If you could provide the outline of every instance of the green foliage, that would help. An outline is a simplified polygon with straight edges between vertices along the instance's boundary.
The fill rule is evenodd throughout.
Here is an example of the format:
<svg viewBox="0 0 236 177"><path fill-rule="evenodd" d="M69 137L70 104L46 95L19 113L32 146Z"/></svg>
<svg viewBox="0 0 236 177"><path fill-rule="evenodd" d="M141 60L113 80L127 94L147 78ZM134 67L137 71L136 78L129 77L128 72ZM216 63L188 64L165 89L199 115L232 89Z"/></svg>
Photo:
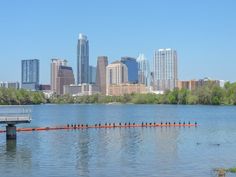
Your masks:
<svg viewBox="0 0 236 177"><path fill-rule="evenodd" d="M227 172L234 173L236 173L236 168L231 168L227 169Z"/></svg>
<svg viewBox="0 0 236 177"><path fill-rule="evenodd" d="M191 91L184 89L175 89L172 91L166 91L164 94L160 95L150 93L146 94L126 94L122 96L108 96L97 94L89 96L79 96L73 97L69 95L65 95L61 96L57 95L53 95L49 100L45 98L42 92L32 92L21 89L21 90L10 89L0 88L0 105L14 105L37 104L46 103L67 104L65 103L74 104L89 104L93 103L97 104L116 103L122 103L145 104L193 104L216 105L222 105L220 104L229 105L236 105L236 83L226 83L223 89L217 85L213 83L209 82L210 83Z"/></svg>
<svg viewBox="0 0 236 177"><path fill-rule="evenodd" d="M3 105L20 105L33 104L37 104L46 103L46 100L43 94L44 93L38 92L33 92L27 91L22 89L18 90L10 88L11 89L1 88L0 89L0 104Z"/></svg>

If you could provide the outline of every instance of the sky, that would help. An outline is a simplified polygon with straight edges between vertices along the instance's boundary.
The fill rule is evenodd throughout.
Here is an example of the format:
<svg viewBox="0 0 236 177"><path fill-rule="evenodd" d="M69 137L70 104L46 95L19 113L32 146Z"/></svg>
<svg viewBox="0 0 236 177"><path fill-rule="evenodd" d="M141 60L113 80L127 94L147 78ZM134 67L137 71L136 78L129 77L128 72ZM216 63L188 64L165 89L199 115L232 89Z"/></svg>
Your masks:
<svg viewBox="0 0 236 177"><path fill-rule="evenodd" d="M236 9L236 0L161 0L39 0L0 0L0 81L21 81L21 59L40 59L40 83L46 84L50 84L50 63L52 58L58 58L67 59L69 65L73 67L74 73L76 76L76 53L77 41L80 32L88 36L90 51L90 64L96 66L97 56L104 55L109 56L109 63L123 56L137 57L140 53L144 53L152 67L154 51L160 48L172 48L178 51L178 59L179 79L183 80L198 79L208 77L232 81L236 81Z"/></svg>

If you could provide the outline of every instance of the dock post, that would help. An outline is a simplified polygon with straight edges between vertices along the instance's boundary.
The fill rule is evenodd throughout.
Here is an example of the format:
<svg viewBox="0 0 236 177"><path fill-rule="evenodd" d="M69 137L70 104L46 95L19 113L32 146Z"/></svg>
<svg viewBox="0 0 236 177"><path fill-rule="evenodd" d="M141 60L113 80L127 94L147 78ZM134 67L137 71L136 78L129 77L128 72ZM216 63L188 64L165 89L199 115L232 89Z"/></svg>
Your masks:
<svg viewBox="0 0 236 177"><path fill-rule="evenodd" d="M6 139L9 140L16 139L16 126L13 124L8 124L6 127Z"/></svg>

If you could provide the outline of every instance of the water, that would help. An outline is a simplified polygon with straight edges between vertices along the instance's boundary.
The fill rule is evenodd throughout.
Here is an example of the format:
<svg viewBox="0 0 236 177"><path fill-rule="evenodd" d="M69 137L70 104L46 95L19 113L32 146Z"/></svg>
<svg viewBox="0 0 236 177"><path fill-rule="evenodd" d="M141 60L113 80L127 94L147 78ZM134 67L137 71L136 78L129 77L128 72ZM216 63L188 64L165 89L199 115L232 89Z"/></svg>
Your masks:
<svg viewBox="0 0 236 177"><path fill-rule="evenodd" d="M6 142L5 138L5 134L0 134L0 176L6 177L25 176L35 177L44 176L71 177L82 176L87 177L92 176L111 177L128 177L132 176L141 177L145 176L152 177L208 177L214 175L212 169L218 167L236 167L236 161L235 149L236 145L236 107L226 106L186 106L164 105L41 105L37 106L31 106L33 119L30 125L21 125L21 127L40 127L64 125L68 123L77 123L90 124L110 122L134 122L139 123L144 122L177 121L198 121L199 127L184 128L172 127L141 128L111 129L66 130L42 132L18 132L17 142L13 141ZM4 106L0 110L9 108ZM14 107L9 107L12 109L17 109ZM2 125L0 128L5 129ZM235 176L231 174L227 176Z"/></svg>

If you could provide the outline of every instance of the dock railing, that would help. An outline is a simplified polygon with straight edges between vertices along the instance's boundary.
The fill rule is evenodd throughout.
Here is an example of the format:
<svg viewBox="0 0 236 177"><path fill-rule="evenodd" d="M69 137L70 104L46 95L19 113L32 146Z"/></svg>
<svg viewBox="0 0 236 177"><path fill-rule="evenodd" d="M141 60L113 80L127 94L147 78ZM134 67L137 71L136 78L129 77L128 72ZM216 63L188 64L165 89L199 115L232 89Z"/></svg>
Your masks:
<svg viewBox="0 0 236 177"><path fill-rule="evenodd" d="M31 110L30 108L20 107L16 107L12 106L14 107L1 107L0 112L0 124L12 124L27 123L31 122L32 118L31 117Z"/></svg>

